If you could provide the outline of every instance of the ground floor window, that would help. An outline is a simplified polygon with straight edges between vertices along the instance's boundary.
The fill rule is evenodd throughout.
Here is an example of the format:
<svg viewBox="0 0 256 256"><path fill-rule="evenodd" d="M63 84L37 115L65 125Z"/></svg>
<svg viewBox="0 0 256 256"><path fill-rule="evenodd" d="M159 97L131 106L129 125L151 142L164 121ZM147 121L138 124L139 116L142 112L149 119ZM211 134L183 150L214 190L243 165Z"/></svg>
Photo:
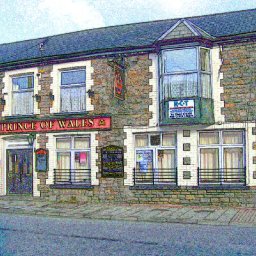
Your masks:
<svg viewBox="0 0 256 256"><path fill-rule="evenodd" d="M135 135L135 158L134 179L134 183L154 184L169 183L176 183L176 133L164 133L162 134L139 134Z"/></svg>
<svg viewBox="0 0 256 256"><path fill-rule="evenodd" d="M60 138L56 138L56 157L57 161L56 165L57 167L54 173L55 183L70 183L68 184L77 183L90 183L91 172L90 165L90 137L62 137Z"/></svg>
<svg viewBox="0 0 256 256"><path fill-rule="evenodd" d="M199 179L199 183L224 184L230 184L234 183L245 184L245 158L244 149L245 151L244 142L244 133L242 130L238 131L230 130L224 131L209 131L199 132L199 152L200 156Z"/></svg>

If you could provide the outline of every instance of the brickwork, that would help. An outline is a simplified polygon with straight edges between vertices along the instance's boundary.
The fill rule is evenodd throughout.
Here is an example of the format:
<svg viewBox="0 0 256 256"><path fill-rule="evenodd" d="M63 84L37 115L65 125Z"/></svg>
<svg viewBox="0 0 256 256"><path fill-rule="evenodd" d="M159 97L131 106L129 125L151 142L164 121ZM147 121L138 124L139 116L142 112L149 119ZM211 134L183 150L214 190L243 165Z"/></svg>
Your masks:
<svg viewBox="0 0 256 256"><path fill-rule="evenodd" d="M224 108L222 108L222 112L225 116L225 121L232 122L251 121L255 120L256 116L255 108L256 102L255 86L256 76L256 43L244 43L242 44L236 44L224 46L222 54L223 59L223 63L221 69L223 73L223 78L221 81L224 91L221 96L224 101Z"/></svg>

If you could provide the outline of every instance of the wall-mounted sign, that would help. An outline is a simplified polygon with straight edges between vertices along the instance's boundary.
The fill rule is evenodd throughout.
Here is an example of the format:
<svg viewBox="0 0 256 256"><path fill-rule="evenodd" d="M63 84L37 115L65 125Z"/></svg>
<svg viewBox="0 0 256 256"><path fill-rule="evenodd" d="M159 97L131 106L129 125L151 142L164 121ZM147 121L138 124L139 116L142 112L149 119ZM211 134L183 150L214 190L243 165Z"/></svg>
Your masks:
<svg viewBox="0 0 256 256"><path fill-rule="evenodd" d="M102 148L101 152L102 172L102 177L123 177L124 173L124 165L123 152L123 148L117 146L112 145Z"/></svg>
<svg viewBox="0 0 256 256"><path fill-rule="evenodd" d="M186 99L184 100L177 100L169 101L169 118L173 119L186 118L194 118L195 116L195 105L194 100L190 99Z"/></svg>
<svg viewBox="0 0 256 256"><path fill-rule="evenodd" d="M87 117L85 118L63 118L43 120L37 120L21 121L17 122L13 121L9 122L0 122L0 134L21 133L30 133L37 132L35 133L44 132L56 132L65 131L88 130L103 130L111 128L111 117Z"/></svg>
<svg viewBox="0 0 256 256"><path fill-rule="evenodd" d="M44 172L48 170L48 150L41 148L40 148L35 151L36 159L36 171L44 171Z"/></svg>

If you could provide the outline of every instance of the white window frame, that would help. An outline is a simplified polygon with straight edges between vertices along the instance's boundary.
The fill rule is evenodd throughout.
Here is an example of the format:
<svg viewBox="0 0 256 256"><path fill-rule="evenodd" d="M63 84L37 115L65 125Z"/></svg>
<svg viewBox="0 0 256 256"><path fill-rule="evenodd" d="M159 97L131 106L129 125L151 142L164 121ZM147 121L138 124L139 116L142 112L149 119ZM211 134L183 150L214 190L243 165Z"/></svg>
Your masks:
<svg viewBox="0 0 256 256"><path fill-rule="evenodd" d="M75 160L75 153L78 152L85 152L89 153L89 157L88 161L89 161L88 165L89 165L88 171L90 171L90 177L91 175L91 140L90 136L82 136L76 135L78 136L63 136L57 137L55 138L56 142L55 141L56 149L56 168L57 166L57 162L58 156L57 158L58 153L70 153L70 161L71 179L71 183L75 182L74 181L75 165L74 158ZM75 148L74 145L75 138L88 138L89 140L89 148L85 148L81 149ZM60 139L70 139L70 148L68 149L58 149L57 146L57 140ZM79 182L82 183L84 182ZM76 182L75 184L77 184Z"/></svg>
<svg viewBox="0 0 256 256"><path fill-rule="evenodd" d="M34 74L22 74L20 75L16 75L11 77L11 114L14 116L23 116L33 115L35 110L34 105L34 97L35 83L35 79ZM32 94L31 98L32 112L30 113L24 113L20 114L14 113L14 94L18 94L27 93L27 92L31 92ZM25 77L32 77L33 79L33 87L30 89L14 90L13 83L13 79L19 78L23 78Z"/></svg>
<svg viewBox="0 0 256 256"><path fill-rule="evenodd" d="M59 106L61 114L62 113L68 113L85 112L86 110L86 75L87 77L86 71L86 67L82 68L75 68L67 70L61 70L60 73L60 106ZM70 88L84 88L85 90L85 101L84 103L85 109L76 110L72 111L72 110L67 112L62 110L62 106L61 101L62 101L61 97L62 93L62 90L68 89ZM62 82L62 74L64 73L75 72L78 71L84 71L85 73L85 79L84 84L73 84L63 85Z"/></svg>
<svg viewBox="0 0 256 256"><path fill-rule="evenodd" d="M160 75L160 102L166 101L170 99L190 98L197 97L202 97L202 74L206 74L210 76L209 80L210 82L210 97L208 98L212 99L213 95L212 84L212 53L210 48L203 47L199 46L193 46L188 47L170 48L162 50L161 56ZM177 75L181 75L183 74L185 75L190 74L197 74L197 95L191 96L170 97L168 98L164 95L163 88L164 77L166 76ZM169 72L165 72L165 65L164 54L169 51L184 50L186 49L196 49L196 56L197 60L196 61L196 70L179 71ZM209 50L210 60L209 72L205 71L201 71L200 49L204 49Z"/></svg>
<svg viewBox="0 0 256 256"><path fill-rule="evenodd" d="M240 129L226 129L222 130L204 130L198 131L198 164L200 170L201 168L201 149L208 149L206 148L213 149L218 149L219 153L218 158L219 156L219 169L222 170L224 169L224 150L227 148L241 148L243 151L243 167L241 168L246 168L246 146L245 135L245 131ZM224 144L223 141L223 132L235 132L237 131L242 132L242 136L243 142L242 144ZM209 145L204 144L200 144L200 133L203 133L201 132L206 133L216 132L218 133L219 143L217 144L207 144ZM236 184L238 183L233 183L229 182L225 184ZM207 184L220 184L218 183L204 183ZM223 180L223 173L222 172L221 176Z"/></svg>

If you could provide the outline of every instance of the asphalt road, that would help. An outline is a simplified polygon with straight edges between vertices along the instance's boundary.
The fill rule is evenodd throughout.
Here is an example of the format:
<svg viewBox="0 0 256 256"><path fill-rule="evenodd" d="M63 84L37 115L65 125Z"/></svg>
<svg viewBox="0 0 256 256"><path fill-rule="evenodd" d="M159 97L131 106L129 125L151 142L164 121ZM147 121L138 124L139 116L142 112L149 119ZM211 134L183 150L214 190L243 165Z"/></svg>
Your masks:
<svg viewBox="0 0 256 256"><path fill-rule="evenodd" d="M29 216L24 216L0 214L0 255L22 255L26 256L33 255L39 256L80 255L86 256L95 255L99 256L104 255L134 255L138 256L143 255L228 255L256 255L256 228L251 228L232 226L218 226L171 224L148 223L140 222L89 220L81 220L62 218L56 218Z"/></svg>

